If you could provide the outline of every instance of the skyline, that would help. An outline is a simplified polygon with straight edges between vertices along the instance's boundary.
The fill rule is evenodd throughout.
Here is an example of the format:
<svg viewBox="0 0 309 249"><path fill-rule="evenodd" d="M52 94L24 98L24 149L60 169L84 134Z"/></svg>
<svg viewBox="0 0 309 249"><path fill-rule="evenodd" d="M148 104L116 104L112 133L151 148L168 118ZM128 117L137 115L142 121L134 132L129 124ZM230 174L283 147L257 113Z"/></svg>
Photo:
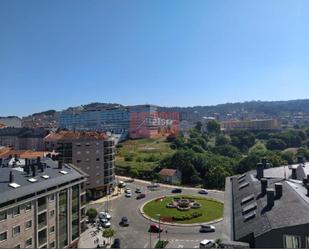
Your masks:
<svg viewBox="0 0 309 249"><path fill-rule="evenodd" d="M198 1L193 2L183 1L132 1L128 2L114 1L62 1L42 2L37 0L24 2L4 0L0 2L0 27L3 35L0 41L0 81L2 94L0 116L14 115L23 116L50 109L61 110L74 106L95 102L118 103L128 105L149 103L164 106L184 106L209 105L256 100L272 101L308 98L309 52L306 42L309 37L309 16L305 16L309 9L309 2L305 1L234 1L229 3Z"/></svg>

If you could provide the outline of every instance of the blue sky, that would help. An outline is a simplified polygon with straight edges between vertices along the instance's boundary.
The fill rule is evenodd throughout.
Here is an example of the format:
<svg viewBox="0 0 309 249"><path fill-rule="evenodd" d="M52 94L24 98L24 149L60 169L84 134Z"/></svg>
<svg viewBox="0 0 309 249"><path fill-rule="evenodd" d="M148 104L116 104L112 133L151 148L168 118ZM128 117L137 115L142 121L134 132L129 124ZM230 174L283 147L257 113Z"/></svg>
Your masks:
<svg viewBox="0 0 309 249"><path fill-rule="evenodd" d="M0 115L25 115L49 109L61 110L68 107L93 102L116 102L124 104L136 104L149 103L168 106L182 106L205 105L254 100L283 100L309 97L309 1L291 0L260 0L256 1L240 0L227 1L219 0L167 0L149 0L145 1L121 0L76 0L58 1L26 0L28 1L0 0Z"/></svg>

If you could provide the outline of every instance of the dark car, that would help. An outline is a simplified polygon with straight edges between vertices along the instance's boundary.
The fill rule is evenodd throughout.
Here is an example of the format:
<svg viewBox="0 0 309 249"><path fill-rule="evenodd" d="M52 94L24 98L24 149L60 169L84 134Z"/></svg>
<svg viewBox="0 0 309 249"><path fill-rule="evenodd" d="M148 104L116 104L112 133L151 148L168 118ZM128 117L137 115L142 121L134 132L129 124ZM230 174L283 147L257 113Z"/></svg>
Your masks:
<svg viewBox="0 0 309 249"><path fill-rule="evenodd" d="M137 199L141 199L146 197L146 195L144 194L140 194L135 198Z"/></svg>
<svg viewBox="0 0 309 249"><path fill-rule="evenodd" d="M135 193L140 194L141 193L141 189L137 188L136 187Z"/></svg>
<svg viewBox="0 0 309 249"><path fill-rule="evenodd" d="M181 193L182 191L182 189L178 188L173 189L171 192L174 193Z"/></svg>
<svg viewBox="0 0 309 249"><path fill-rule="evenodd" d="M119 225L124 226L129 226L128 218L126 217L122 217L120 222Z"/></svg>
<svg viewBox="0 0 309 249"><path fill-rule="evenodd" d="M159 226L155 224L151 224L148 231L152 233L158 233L163 231L163 229L160 225L160 228Z"/></svg>
<svg viewBox="0 0 309 249"><path fill-rule="evenodd" d="M120 239L118 238L116 238L111 246L111 248L120 248Z"/></svg>

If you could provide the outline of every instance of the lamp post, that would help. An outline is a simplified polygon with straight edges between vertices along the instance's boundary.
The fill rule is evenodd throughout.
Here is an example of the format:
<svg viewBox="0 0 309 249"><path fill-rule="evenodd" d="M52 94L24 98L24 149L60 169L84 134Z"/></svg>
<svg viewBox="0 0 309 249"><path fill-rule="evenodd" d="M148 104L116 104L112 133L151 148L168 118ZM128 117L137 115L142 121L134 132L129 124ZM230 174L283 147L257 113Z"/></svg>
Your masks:
<svg viewBox="0 0 309 249"><path fill-rule="evenodd" d="M160 214L157 214L159 221L159 244L161 240L161 232L160 219Z"/></svg>

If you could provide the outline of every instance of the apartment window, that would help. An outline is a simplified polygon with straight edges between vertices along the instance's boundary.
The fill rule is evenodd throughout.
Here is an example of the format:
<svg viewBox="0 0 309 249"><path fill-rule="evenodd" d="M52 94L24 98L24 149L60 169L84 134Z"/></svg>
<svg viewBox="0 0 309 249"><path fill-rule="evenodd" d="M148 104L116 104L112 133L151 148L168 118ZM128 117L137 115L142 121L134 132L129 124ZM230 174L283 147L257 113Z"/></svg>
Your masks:
<svg viewBox="0 0 309 249"><path fill-rule="evenodd" d="M1 233L0 234L0 242L7 240L7 232L3 232Z"/></svg>
<svg viewBox="0 0 309 249"><path fill-rule="evenodd" d="M51 248L55 248L55 241L54 241L50 243L49 246Z"/></svg>
<svg viewBox="0 0 309 249"><path fill-rule="evenodd" d="M78 144L75 146L80 147L81 147L81 144Z"/></svg>
<svg viewBox="0 0 309 249"><path fill-rule="evenodd" d="M96 158L96 161L100 161L100 158Z"/></svg>
<svg viewBox="0 0 309 249"><path fill-rule="evenodd" d="M13 237L18 235L20 232L20 226L17 226L13 228Z"/></svg>
<svg viewBox="0 0 309 249"><path fill-rule="evenodd" d="M284 242L284 248L301 248L301 238L300 236L292 235L285 235L283 236Z"/></svg>
<svg viewBox="0 0 309 249"><path fill-rule="evenodd" d="M15 246L14 249L18 249L21 248L20 244L19 244Z"/></svg>
<svg viewBox="0 0 309 249"><path fill-rule="evenodd" d="M42 197L38 199L38 211L40 212L46 209L47 208L46 197Z"/></svg>
<svg viewBox="0 0 309 249"><path fill-rule="evenodd" d="M77 163L80 163L82 161L79 159L78 158Z"/></svg>
<svg viewBox="0 0 309 249"><path fill-rule="evenodd" d="M6 220L7 218L7 213L5 210L4 212L0 212L0 221Z"/></svg>
<svg viewBox="0 0 309 249"><path fill-rule="evenodd" d="M45 211L43 214L42 212L39 216L38 214L38 229L40 229L46 226L47 224L47 214Z"/></svg>
<svg viewBox="0 0 309 249"><path fill-rule="evenodd" d="M49 201L54 201L55 199L55 195L53 194L52 193L49 197Z"/></svg>
<svg viewBox="0 0 309 249"><path fill-rule="evenodd" d="M89 147L91 145L88 143L86 143L86 146Z"/></svg>
<svg viewBox="0 0 309 249"><path fill-rule="evenodd" d="M49 213L50 218L53 218L55 214L55 210L51 210Z"/></svg>
<svg viewBox="0 0 309 249"><path fill-rule="evenodd" d="M38 236L39 246L41 246L47 242L47 229L45 229L41 230L39 233L38 231Z"/></svg>
<svg viewBox="0 0 309 249"><path fill-rule="evenodd" d="M26 248L32 245L32 238L30 238L25 241L25 246Z"/></svg>
<svg viewBox="0 0 309 249"><path fill-rule="evenodd" d="M30 221L26 221L25 224L25 230L26 230L32 227L32 220L28 220Z"/></svg>
<svg viewBox="0 0 309 249"><path fill-rule="evenodd" d="M19 207L14 207L13 210L13 216L19 215L20 213L20 207L18 206Z"/></svg>
<svg viewBox="0 0 309 249"><path fill-rule="evenodd" d="M54 233L55 231L55 226L51 226L53 227L50 227L49 232L50 233Z"/></svg>
<svg viewBox="0 0 309 249"><path fill-rule="evenodd" d="M31 210L32 208L32 207L31 203L27 203L25 206L25 210L26 212Z"/></svg>

